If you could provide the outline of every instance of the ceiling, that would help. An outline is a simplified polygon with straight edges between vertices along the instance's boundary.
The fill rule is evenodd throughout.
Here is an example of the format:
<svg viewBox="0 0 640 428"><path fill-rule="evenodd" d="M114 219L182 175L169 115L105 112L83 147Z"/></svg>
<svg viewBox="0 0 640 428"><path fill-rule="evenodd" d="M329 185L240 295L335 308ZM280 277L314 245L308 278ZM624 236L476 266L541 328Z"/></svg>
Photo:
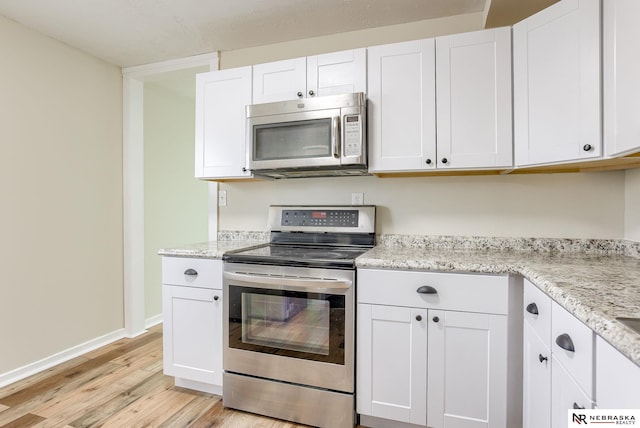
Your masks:
<svg viewBox="0 0 640 428"><path fill-rule="evenodd" d="M217 51L227 51L287 41L462 14L483 12L491 0L65 0L0 0L0 14L53 38L98 57L110 63L125 67L157 62ZM508 25L558 0L493 0L487 22L493 26ZM500 12L504 10L510 10L505 18ZM523 15L514 21L513 15Z"/></svg>

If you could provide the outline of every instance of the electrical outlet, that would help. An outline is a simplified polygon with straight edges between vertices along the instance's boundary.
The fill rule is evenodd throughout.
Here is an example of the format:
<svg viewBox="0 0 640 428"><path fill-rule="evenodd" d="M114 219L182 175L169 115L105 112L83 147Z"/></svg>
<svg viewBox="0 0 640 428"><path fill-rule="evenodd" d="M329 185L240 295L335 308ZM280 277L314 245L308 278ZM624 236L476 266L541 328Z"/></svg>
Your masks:
<svg viewBox="0 0 640 428"><path fill-rule="evenodd" d="M363 205L364 201L364 194L362 193L352 193L351 198L351 204L355 206L358 205Z"/></svg>
<svg viewBox="0 0 640 428"><path fill-rule="evenodd" d="M218 206L222 207L227 206L227 192L224 190L220 190L218 193Z"/></svg>

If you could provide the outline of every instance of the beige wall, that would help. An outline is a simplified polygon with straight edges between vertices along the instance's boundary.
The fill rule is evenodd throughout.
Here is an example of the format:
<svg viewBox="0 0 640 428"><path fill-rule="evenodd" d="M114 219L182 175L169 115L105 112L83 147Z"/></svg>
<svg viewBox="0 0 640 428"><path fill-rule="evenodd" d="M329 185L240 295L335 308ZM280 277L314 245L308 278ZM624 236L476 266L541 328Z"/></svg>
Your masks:
<svg viewBox="0 0 640 428"><path fill-rule="evenodd" d="M0 213L0 264L2 273L0 307L0 374L20 367L123 327L122 172L122 78L120 69L0 17L0 164L0 194L2 198Z"/></svg>
<svg viewBox="0 0 640 428"><path fill-rule="evenodd" d="M438 177L381 179L375 177L310 179L267 182L221 183L220 189L228 191L228 206L219 208L219 230L266 230L266 207L271 203L294 204L298 203L349 204L351 192L365 192L365 203L379 205L378 233L500 236L590 238L624 238L625 172L610 173L498 176ZM475 30L482 29L482 13L334 35L221 53L221 68L229 68L295 57Z"/></svg>
<svg viewBox="0 0 640 428"><path fill-rule="evenodd" d="M476 13L451 17L427 20L410 23L343 33L307 39L224 52L220 53L220 68L224 69L267 62L338 51L343 50L418 39L450 34L479 30L483 28L483 13Z"/></svg>
<svg viewBox="0 0 640 428"><path fill-rule="evenodd" d="M640 168L626 171L625 202L625 235L626 239L638 242L640 242Z"/></svg>
<svg viewBox="0 0 640 428"><path fill-rule="evenodd" d="M476 236L588 238L610 238L620 239L624 237L624 172L602 172L598 173L497 176L481 176L398 178L359 177L299 179L261 182L222 183L219 188L227 191L228 206L220 208L220 230L266 230L267 205L275 204L350 204L352 192L364 192L364 203L378 205L377 233Z"/></svg>
<svg viewBox="0 0 640 428"><path fill-rule="evenodd" d="M162 314L161 257L156 254L160 248L207 240L207 232L208 196L207 183L194 179L195 140L195 108L194 99L176 93L156 84L146 83L144 87L144 213L145 279L145 319Z"/></svg>

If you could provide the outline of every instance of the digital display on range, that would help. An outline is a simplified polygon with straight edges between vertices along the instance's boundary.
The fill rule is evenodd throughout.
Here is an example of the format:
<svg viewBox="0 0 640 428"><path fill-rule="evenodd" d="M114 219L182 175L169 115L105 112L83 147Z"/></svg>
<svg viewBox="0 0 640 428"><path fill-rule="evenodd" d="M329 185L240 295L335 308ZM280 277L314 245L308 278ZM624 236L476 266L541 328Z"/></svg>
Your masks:
<svg viewBox="0 0 640 428"><path fill-rule="evenodd" d="M359 214L358 210L328 210L324 211L312 210L283 210L282 213L281 225L298 227L302 226L325 227L358 227Z"/></svg>

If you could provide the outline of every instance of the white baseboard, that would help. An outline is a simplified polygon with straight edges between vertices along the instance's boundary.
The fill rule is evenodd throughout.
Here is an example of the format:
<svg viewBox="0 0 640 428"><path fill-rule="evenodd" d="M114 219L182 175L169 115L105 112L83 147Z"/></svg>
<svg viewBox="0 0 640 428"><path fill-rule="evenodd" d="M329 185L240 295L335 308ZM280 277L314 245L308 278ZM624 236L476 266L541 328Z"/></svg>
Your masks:
<svg viewBox="0 0 640 428"><path fill-rule="evenodd" d="M0 388L10 384L77 357L127 336L124 329L120 329L115 331L83 343L45 358L10 371L5 373L0 374Z"/></svg>
<svg viewBox="0 0 640 428"><path fill-rule="evenodd" d="M148 329L154 326L159 324L163 321L162 317L162 313L159 314L146 319L145 322L145 328Z"/></svg>
<svg viewBox="0 0 640 428"><path fill-rule="evenodd" d="M33 363L31 363L5 373L0 373L0 388L45 370L54 366L65 362L125 337L135 337L146 332L146 330L141 331L133 335L127 335L125 329L120 329L60 352ZM145 328L150 328L162 322L162 313L145 320Z"/></svg>

